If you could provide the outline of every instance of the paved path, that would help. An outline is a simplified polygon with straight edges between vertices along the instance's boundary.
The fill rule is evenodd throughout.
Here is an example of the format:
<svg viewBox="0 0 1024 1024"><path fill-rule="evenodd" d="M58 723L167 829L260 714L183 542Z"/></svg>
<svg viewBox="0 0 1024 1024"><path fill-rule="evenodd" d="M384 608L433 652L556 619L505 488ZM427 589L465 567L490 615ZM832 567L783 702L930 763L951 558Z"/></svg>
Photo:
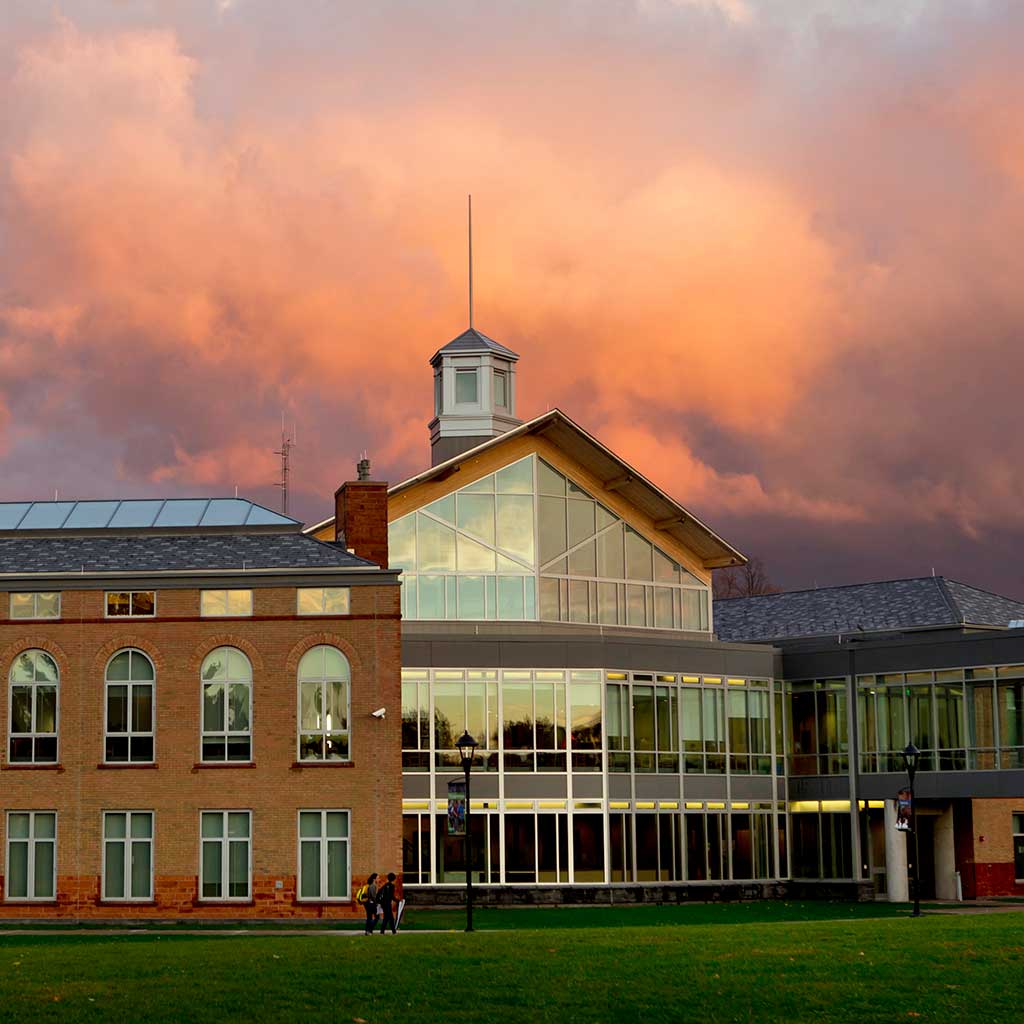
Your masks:
<svg viewBox="0 0 1024 1024"><path fill-rule="evenodd" d="M297 928L281 929L264 928L252 929L241 928L237 929L188 929L184 928L162 929L144 927L134 928L72 928L32 928L0 929L0 941L9 936L44 936L87 935L100 937L141 935L150 936L203 936L207 937L230 936L308 936L353 937L366 935L362 930L342 929L301 929ZM456 931L452 929L418 929L398 932L399 935L422 934L443 934Z"/></svg>

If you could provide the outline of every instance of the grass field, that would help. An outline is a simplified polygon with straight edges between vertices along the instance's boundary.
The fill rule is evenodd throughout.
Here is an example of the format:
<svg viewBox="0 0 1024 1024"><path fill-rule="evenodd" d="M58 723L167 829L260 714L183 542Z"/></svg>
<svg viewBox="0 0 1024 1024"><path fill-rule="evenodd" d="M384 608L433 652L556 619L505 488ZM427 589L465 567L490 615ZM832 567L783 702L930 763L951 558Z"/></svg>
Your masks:
<svg viewBox="0 0 1024 1024"><path fill-rule="evenodd" d="M590 910L562 912L564 927L527 928L530 913L538 925L550 925L545 912L505 911L523 916L516 930L375 937L86 935L0 936L0 1021L76 1021L223 1022L227 1020L327 1022L447 1021L460 1022L553 1021L852 1022L1018 1022L1024 1002L1024 912L971 917L940 916L875 918L751 921L743 905L726 907L718 923L653 924L649 918L627 918L632 923L594 927Z"/></svg>

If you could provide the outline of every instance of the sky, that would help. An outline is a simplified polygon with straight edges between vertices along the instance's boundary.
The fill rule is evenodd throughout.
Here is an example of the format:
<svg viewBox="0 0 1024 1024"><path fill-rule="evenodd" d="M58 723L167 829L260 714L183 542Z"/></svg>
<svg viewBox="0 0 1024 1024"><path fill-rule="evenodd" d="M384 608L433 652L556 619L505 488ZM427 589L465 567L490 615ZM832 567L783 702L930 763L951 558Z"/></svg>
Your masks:
<svg viewBox="0 0 1024 1024"><path fill-rule="evenodd" d="M395 482L427 466L432 390L429 356L466 327L465 195L474 194L475 325L519 353L519 414L527 419L557 405L792 589L936 573L1024 599L1024 476L1021 472L1024 282L1024 5L1015 0L477 0L176 0L3 0L0 17L0 500L240 494L277 507L281 417L296 428L290 511L308 522L330 515L332 493L366 450L379 477Z"/></svg>

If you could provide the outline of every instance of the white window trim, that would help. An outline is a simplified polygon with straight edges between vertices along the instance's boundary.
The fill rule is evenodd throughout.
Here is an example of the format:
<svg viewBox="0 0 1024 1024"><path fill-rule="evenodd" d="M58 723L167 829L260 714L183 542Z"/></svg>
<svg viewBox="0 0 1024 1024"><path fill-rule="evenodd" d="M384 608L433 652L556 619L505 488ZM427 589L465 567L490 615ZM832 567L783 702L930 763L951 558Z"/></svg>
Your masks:
<svg viewBox="0 0 1024 1024"><path fill-rule="evenodd" d="M251 809L227 809L201 808L199 814L199 883L198 900L203 903L247 903L252 901L253 884L253 815ZM248 864L247 881L247 894L243 896L225 896L209 897L203 896L204 881L203 872L203 843L208 842L218 842L221 846L221 882L222 890L230 886L230 841L239 842L240 838L228 836L228 814L245 813L248 817L249 825L247 841ZM202 836L202 819L204 814L221 814L223 822L223 835L218 839Z"/></svg>
<svg viewBox="0 0 1024 1024"><path fill-rule="evenodd" d="M241 588L210 588L200 590L200 618L245 618L253 616L253 589ZM210 613L203 610L203 597L208 593L249 593L249 606L247 611L234 613L227 611L223 613Z"/></svg>
<svg viewBox="0 0 1024 1024"><path fill-rule="evenodd" d="M351 588L346 586L326 586L322 587L302 587L296 589L296 616L305 617L329 616L336 617L351 614ZM343 612L330 612L325 610L326 600L326 594L327 590L339 590L346 591L347 595L346 602L349 610ZM301 610L301 594L312 591L321 591L321 610L314 612Z"/></svg>
<svg viewBox="0 0 1024 1024"><path fill-rule="evenodd" d="M154 897L155 849L155 813L150 810L103 810L101 817L101 902L119 904L129 903L152 902ZM108 896L107 892L106 847L108 842L122 842L125 846L125 874L124 881L125 895L121 897ZM150 848L149 894L145 896L136 896L131 894L131 858L133 845L148 843ZM122 839L108 838L105 833L105 823L107 815L126 814L126 837ZM151 822L150 836L146 838L133 838L130 833L131 827L130 817L135 814L148 814Z"/></svg>
<svg viewBox="0 0 1024 1024"><path fill-rule="evenodd" d="M454 386L453 399L453 407L477 407L481 404L480 381L479 367L454 367L454 375L453 382ZM472 374L475 378L476 390L476 397L469 401L460 401L458 397L458 387L459 375L468 375Z"/></svg>
<svg viewBox="0 0 1024 1024"><path fill-rule="evenodd" d="M58 869L57 864L58 814L56 810L19 810L8 810L5 822L5 874L4 903L57 903L57 881ZM24 842L28 844L26 889L30 894L35 888L35 847L38 842L52 843L54 848L52 885L53 895L45 897L29 895L13 897L9 895L11 874L10 855L12 842ZM10 833L10 819L12 814L30 814L30 836L24 839L18 838L12 840ZM54 818L54 837L38 840L35 835L35 817L40 814L52 814Z"/></svg>
<svg viewBox="0 0 1024 1024"><path fill-rule="evenodd" d="M245 653L238 648L227 645L221 645L205 655L200 667L200 704L199 708L200 736L199 764L231 765L244 765L253 763L254 759L253 733L254 709L254 681L251 661ZM247 685L249 693L248 697L249 727L247 731L227 730L227 721L223 731L207 731L203 725L205 701L205 686L210 682L221 683L225 688L229 685ZM202 666L210 655L221 649L229 649L241 655L249 666L249 680L214 680L206 681L202 679ZM227 758L227 744L230 738L248 737L249 743L249 757L244 760L233 761ZM207 736L215 738L223 737L225 744L225 758L210 760L205 758L203 750L204 741ZM226 719L228 705L228 695L225 691L224 711Z"/></svg>
<svg viewBox="0 0 1024 1024"><path fill-rule="evenodd" d="M60 709L61 701L60 670L53 655L39 648L29 648L16 654L8 673L7 732L7 745L5 761L8 765L55 765L60 763ZM41 650L49 656L57 668L57 679L55 684L36 681L16 683L12 678L14 660L22 654ZM32 720L33 730L29 733L13 733L13 689L15 685L32 688ZM56 690L55 732L39 732L35 727L37 723L36 703L38 686L54 685ZM30 738L33 743L33 758L29 761L12 761L11 756L11 740L15 738ZM55 757L51 760L38 760L35 756L35 742L37 738L48 738L52 736L56 739Z"/></svg>
<svg viewBox="0 0 1024 1024"><path fill-rule="evenodd" d="M505 370L499 369L492 369L492 393L493 405L497 409L501 409L508 410L510 405L509 400L509 375ZM497 396L493 394L494 389L496 388L500 378L504 392L504 402L498 403Z"/></svg>
<svg viewBox="0 0 1024 1024"><path fill-rule="evenodd" d="M346 683L347 689L347 712L346 719L348 726L346 730L331 730L331 732L346 735L348 742L348 756L342 759L302 758L301 738L304 732L302 728L302 682L318 682L322 685L339 680L329 680L324 677L311 677L303 680L299 673L301 666L302 658L299 659L299 666L296 670L295 684L296 688L296 762L305 765L339 765L348 764L353 761L352 698L352 674L351 663L344 652L330 644L317 644L304 653L302 657L318 647L322 646L331 647L339 653L349 667L349 679ZM325 728L317 731L322 739L329 733ZM313 734L306 731L307 736Z"/></svg>
<svg viewBox="0 0 1024 1024"><path fill-rule="evenodd" d="M296 855L296 901L308 904L326 903L339 904L354 902L352 894L351 833L351 811L346 808L300 808L296 815L296 832L297 836ZM302 890L302 843L314 841L308 837L304 839L301 835L301 817L302 813L318 813L321 817L321 833L318 841L320 848L320 868L321 894L316 897L304 897L300 895ZM342 897L331 897L323 895L327 880L328 842L343 842L346 848L346 875L344 891L346 895ZM347 819L347 836L327 838L326 833L326 816L330 813L343 813Z"/></svg>
<svg viewBox="0 0 1024 1024"><path fill-rule="evenodd" d="M43 621L59 620L62 615L62 591L18 591L9 593L8 612L9 620L17 622L38 620ZM33 598L33 614L28 616L14 616L13 611L13 599L18 594L30 594ZM39 593L55 594L57 598L57 611L55 615L38 615L38 597Z"/></svg>
<svg viewBox="0 0 1024 1024"><path fill-rule="evenodd" d="M108 660L104 670L103 713L104 721L103 744L103 764L120 765L146 765L155 764L157 760L156 739L156 669L152 659L141 649L134 647L124 647L114 652ZM150 664L153 669L153 680L110 680L108 676L110 664L115 657L127 650L142 655ZM108 726L108 690L110 685L119 686L123 685L129 687L128 700L129 728L127 732L110 733ZM151 703L151 730L147 731L133 729L133 716L132 688L137 685L148 685L152 688ZM107 751L106 740L112 735L117 738L126 737L129 742L129 758L123 761L111 761L107 759ZM152 757L148 760L131 760L131 738L136 737L151 737L153 741Z"/></svg>
<svg viewBox="0 0 1024 1024"><path fill-rule="evenodd" d="M117 590L117 591L104 591L104 617L107 619L124 620L135 619L151 619L157 617L157 610L158 592L154 590L153 591ZM111 594L119 594L127 592L130 596L130 606L134 604L133 595L137 593L145 593L153 595L153 609L152 613L148 614L111 615L109 611L108 599Z"/></svg>

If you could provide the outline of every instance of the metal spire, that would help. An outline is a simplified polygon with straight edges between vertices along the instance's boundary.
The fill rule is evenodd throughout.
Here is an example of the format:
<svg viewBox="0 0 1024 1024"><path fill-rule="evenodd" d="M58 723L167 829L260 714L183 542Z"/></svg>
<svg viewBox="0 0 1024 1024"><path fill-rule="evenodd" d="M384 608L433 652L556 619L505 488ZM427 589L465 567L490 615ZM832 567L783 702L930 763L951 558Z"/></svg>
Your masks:
<svg viewBox="0 0 1024 1024"><path fill-rule="evenodd" d="M473 260L472 237L472 199L471 194L468 197L468 282L469 288L468 292L469 304L469 327L473 330Z"/></svg>

